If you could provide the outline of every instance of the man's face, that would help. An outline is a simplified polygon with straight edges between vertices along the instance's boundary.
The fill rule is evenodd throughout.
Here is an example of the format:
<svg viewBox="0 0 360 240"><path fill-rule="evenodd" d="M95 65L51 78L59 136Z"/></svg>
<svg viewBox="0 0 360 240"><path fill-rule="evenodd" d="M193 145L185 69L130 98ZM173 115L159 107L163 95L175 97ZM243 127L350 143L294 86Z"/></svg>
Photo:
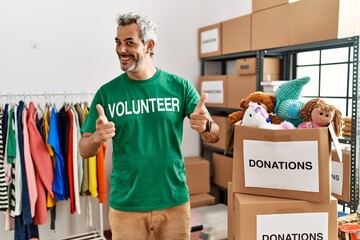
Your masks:
<svg viewBox="0 0 360 240"><path fill-rule="evenodd" d="M133 24L124 26L119 26L117 32L115 40L116 44L116 51L120 61L120 65L122 70L126 72L134 72L140 68L145 59L147 45L143 44L139 36L139 32L137 24Z"/></svg>

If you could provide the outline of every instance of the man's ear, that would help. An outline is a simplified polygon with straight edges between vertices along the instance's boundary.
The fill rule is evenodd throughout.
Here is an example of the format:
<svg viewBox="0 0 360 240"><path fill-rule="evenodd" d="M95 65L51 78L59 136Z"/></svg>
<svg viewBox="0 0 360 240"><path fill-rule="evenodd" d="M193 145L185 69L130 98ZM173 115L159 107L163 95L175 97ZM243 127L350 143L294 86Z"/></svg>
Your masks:
<svg viewBox="0 0 360 240"><path fill-rule="evenodd" d="M155 46L155 43L153 39L150 39L147 44L147 51L146 52L150 54L153 50Z"/></svg>

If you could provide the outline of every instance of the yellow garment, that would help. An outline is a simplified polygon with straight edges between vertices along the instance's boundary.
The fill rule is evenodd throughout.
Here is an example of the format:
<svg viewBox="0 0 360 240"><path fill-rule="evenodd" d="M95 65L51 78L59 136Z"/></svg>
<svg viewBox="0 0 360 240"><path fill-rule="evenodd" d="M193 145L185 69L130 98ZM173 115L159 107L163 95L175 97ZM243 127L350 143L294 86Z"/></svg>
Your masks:
<svg viewBox="0 0 360 240"><path fill-rule="evenodd" d="M89 190L92 197L98 197L97 184L97 165L96 160L97 162L96 156L95 156L88 158L89 176Z"/></svg>

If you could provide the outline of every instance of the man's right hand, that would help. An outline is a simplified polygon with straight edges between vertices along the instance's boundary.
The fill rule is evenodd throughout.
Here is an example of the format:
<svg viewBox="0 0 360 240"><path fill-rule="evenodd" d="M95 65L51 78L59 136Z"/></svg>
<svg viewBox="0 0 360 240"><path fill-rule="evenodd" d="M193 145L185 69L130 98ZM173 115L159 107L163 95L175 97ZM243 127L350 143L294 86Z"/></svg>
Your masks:
<svg viewBox="0 0 360 240"><path fill-rule="evenodd" d="M103 107L99 104L97 104L96 107L99 116L96 122L96 133L101 141L101 142L105 142L109 139L115 136L115 126L113 122L109 122L105 114Z"/></svg>

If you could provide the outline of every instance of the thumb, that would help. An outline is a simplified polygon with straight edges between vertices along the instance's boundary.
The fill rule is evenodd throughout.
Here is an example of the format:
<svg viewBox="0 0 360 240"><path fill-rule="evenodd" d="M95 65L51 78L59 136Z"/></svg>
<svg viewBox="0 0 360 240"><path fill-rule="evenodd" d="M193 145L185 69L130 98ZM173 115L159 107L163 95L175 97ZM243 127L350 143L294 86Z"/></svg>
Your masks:
<svg viewBox="0 0 360 240"><path fill-rule="evenodd" d="M201 96L201 97L194 111L194 112L198 112L202 109L204 108L206 99L207 99L208 95L207 93L203 93Z"/></svg>
<svg viewBox="0 0 360 240"><path fill-rule="evenodd" d="M107 122L107 118L104 111L103 107L99 104L97 104L96 107L97 111L99 115L99 119L100 118L104 121L102 122Z"/></svg>

